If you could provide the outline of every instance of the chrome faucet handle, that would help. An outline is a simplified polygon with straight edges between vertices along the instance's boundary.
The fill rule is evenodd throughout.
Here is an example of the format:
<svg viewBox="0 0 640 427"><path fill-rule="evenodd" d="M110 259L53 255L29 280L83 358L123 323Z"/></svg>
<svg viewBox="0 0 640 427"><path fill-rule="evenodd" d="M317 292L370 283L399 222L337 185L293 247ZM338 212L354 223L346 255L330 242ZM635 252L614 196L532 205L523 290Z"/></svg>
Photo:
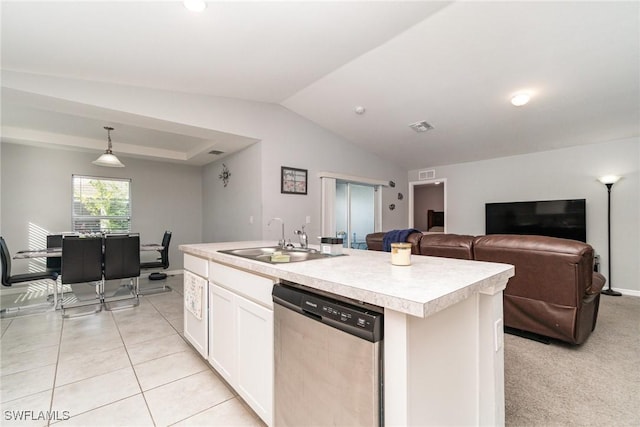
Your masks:
<svg viewBox="0 0 640 427"><path fill-rule="evenodd" d="M299 237L301 248L306 249L308 248L308 238L307 234L304 229L305 227L306 226L302 225L302 230L296 230L295 232Z"/></svg>

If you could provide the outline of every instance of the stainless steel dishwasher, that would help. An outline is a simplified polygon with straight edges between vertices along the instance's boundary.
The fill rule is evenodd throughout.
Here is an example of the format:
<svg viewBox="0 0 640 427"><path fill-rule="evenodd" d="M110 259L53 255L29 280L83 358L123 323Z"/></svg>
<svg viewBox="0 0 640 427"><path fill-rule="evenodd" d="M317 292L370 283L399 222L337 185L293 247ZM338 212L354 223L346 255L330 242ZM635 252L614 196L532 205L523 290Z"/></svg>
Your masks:
<svg viewBox="0 0 640 427"><path fill-rule="evenodd" d="M275 354L274 423L275 427L294 426L382 426L383 422L383 316L380 308L355 302L351 303L312 292L300 285L285 282L274 286L272 294L274 303L274 350Z"/></svg>

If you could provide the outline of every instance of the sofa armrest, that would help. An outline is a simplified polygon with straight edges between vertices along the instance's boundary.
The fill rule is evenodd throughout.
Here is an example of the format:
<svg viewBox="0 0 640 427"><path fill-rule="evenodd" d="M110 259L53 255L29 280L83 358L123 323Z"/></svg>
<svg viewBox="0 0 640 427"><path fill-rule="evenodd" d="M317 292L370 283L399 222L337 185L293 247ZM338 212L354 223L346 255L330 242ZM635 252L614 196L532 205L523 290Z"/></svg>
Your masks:
<svg viewBox="0 0 640 427"><path fill-rule="evenodd" d="M586 293L590 295L599 294L602 290L606 282L606 278L600 273L598 272L594 272L593 275L592 283L590 288L586 290Z"/></svg>

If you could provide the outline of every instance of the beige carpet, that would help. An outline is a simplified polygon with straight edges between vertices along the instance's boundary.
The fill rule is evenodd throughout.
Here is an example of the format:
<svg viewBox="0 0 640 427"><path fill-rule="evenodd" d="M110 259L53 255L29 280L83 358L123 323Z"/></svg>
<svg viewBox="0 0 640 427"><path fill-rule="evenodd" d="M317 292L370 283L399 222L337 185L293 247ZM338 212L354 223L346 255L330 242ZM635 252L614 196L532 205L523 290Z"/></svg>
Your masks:
<svg viewBox="0 0 640 427"><path fill-rule="evenodd" d="M506 426L640 426L640 297L614 297L601 295L599 315L595 330L582 346L573 346L556 341L548 345L511 335L505 335L505 380Z"/></svg>

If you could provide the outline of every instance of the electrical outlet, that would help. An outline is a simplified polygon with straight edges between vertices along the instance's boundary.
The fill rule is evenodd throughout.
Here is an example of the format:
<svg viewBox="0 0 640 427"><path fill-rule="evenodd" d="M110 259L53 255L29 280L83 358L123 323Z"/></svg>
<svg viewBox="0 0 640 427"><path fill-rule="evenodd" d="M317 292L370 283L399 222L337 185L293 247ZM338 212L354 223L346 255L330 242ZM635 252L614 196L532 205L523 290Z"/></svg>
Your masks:
<svg viewBox="0 0 640 427"><path fill-rule="evenodd" d="M310 224L311 222L311 218L310 216L306 216L306 224Z"/></svg>
<svg viewBox="0 0 640 427"><path fill-rule="evenodd" d="M249 224L253 224L254 222L254 218L255 217L251 216L249 218Z"/></svg>

